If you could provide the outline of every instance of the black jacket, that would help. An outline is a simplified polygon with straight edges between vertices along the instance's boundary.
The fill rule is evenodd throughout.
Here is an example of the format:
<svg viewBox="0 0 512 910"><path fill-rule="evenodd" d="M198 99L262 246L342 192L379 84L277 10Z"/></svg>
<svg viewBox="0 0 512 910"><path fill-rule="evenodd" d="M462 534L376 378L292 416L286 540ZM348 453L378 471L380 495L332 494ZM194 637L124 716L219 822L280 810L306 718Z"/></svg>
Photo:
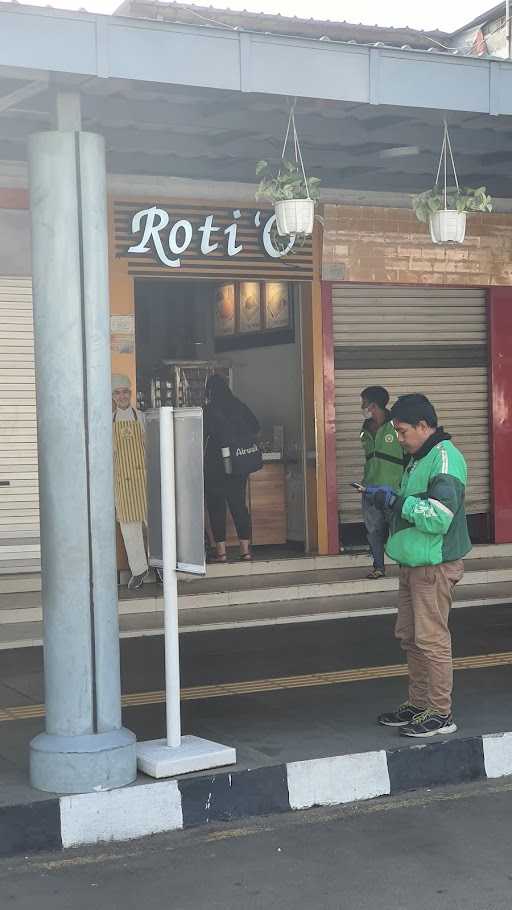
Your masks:
<svg viewBox="0 0 512 910"><path fill-rule="evenodd" d="M221 452L222 447L231 447L235 442L248 444L254 441L260 429L259 422L249 407L233 395L228 401L223 402L222 410L218 405L213 404L206 407L204 413L205 459L205 482L210 483L223 480L225 475Z"/></svg>

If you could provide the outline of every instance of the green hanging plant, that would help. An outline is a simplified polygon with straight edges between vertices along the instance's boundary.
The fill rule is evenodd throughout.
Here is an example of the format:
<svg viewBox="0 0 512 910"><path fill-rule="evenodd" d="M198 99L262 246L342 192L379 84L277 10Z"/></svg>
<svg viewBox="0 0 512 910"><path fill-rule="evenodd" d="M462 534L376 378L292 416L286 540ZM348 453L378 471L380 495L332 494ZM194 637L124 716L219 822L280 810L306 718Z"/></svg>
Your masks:
<svg viewBox="0 0 512 910"><path fill-rule="evenodd" d="M412 201L413 209L418 220L424 223L428 223L430 216L445 209L454 210L460 213L481 212L491 212L493 208L492 196L488 195L485 186L474 189L467 187L447 187L446 195L443 187L437 184L433 188L414 196Z"/></svg>
<svg viewBox="0 0 512 910"><path fill-rule="evenodd" d="M319 198L321 178L309 177L306 182L305 176L299 167L298 163L282 159L277 172L273 171L268 161L262 160L257 163L256 170L256 175L262 177L256 193L256 200L269 199L273 204L277 202L295 199L311 199L316 202Z"/></svg>

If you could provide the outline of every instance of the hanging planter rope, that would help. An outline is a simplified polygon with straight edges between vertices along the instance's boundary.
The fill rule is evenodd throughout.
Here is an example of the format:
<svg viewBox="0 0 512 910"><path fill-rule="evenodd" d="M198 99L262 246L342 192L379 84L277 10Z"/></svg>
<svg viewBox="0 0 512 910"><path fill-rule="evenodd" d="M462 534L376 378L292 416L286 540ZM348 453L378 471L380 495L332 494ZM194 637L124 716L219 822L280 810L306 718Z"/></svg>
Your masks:
<svg viewBox="0 0 512 910"><path fill-rule="evenodd" d="M448 242L463 243L466 229L466 212L448 207L447 165L447 153L449 153L457 195L461 194L460 190L446 118L443 122L444 126L443 139L435 183L436 188L438 188L442 164L444 172L444 210L431 214L429 223L431 238L434 243L444 243Z"/></svg>
<svg viewBox="0 0 512 910"><path fill-rule="evenodd" d="M275 206L277 231L280 236L308 235L312 233L314 221L314 206L319 194L319 178L307 178L295 120L296 99L291 106L281 154L280 165L276 177L265 178L261 181L256 198L264 196L271 199ZM268 162L260 161L255 172L260 174L268 170ZM289 144L292 149L292 160L287 159L286 155Z"/></svg>
<svg viewBox="0 0 512 910"><path fill-rule="evenodd" d="M298 173L300 167L306 191L306 197L278 201L275 205L277 228L279 235L311 234L313 230L314 216L314 203L310 195L308 179L305 170L295 122L295 100L290 110L287 129L281 155L282 168L286 162L285 156L291 132L292 132L295 167Z"/></svg>

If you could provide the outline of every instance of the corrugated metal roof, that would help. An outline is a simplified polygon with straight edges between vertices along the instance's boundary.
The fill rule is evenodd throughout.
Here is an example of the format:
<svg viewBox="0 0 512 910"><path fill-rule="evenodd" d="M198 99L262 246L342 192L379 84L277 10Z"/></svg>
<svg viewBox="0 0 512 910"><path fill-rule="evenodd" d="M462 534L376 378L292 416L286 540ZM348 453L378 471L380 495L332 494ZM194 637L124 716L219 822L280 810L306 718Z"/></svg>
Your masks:
<svg viewBox="0 0 512 910"><path fill-rule="evenodd" d="M455 38L465 31L486 21L504 10L505 3L499 4L452 33L437 29L424 31L407 26L399 27L372 25L324 19L307 18L262 12L256 12L176 2L161 2L157 0L124 0L112 15L161 21L182 25L223 28L235 31L248 31L286 38L301 37L314 40L417 51L427 51L465 56L470 52L456 45ZM15 0L0 0L1 8L9 5L40 11L41 7ZM57 4L46 4L43 8L50 12L68 12ZM88 13L86 7L81 7L77 13ZM479 56L492 56L487 53Z"/></svg>
<svg viewBox="0 0 512 910"><path fill-rule="evenodd" d="M228 9L175 2L155 2L151 0L124 0L113 15L131 16L137 18L148 18L174 22L181 25L187 24L222 27L239 30L244 29L280 35L346 42L367 45L378 45L426 50L433 48L450 53L456 50L449 45L450 34L439 30L425 32L407 27L387 27L348 22L284 16L280 14Z"/></svg>

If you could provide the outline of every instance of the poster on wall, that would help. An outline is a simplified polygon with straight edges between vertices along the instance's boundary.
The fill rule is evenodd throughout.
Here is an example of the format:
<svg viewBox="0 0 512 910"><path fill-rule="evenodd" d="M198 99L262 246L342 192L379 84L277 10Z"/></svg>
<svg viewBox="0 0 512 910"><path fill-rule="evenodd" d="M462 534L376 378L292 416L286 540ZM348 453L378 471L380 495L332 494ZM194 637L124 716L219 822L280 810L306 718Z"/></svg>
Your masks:
<svg viewBox="0 0 512 910"><path fill-rule="evenodd" d="M111 316L110 321L110 331L111 353L133 354L135 348L135 337L134 316L129 314L116 314Z"/></svg>
<svg viewBox="0 0 512 910"><path fill-rule="evenodd" d="M262 327L261 312L261 295L259 282L240 282L239 317L239 331L242 333L260 331Z"/></svg>
<svg viewBox="0 0 512 910"><path fill-rule="evenodd" d="M215 332L215 337L222 337L234 334L235 330L235 287L234 283L228 283L218 287L215 292L215 308L214 312Z"/></svg>
<svg viewBox="0 0 512 910"><path fill-rule="evenodd" d="M270 329L287 328L290 323L290 315L288 285L284 282L267 282L265 285L265 328Z"/></svg>
<svg viewBox="0 0 512 910"><path fill-rule="evenodd" d="M290 285L286 282L242 281L222 285L216 288L214 300L215 348L217 352L290 343L294 342L293 313L290 294Z"/></svg>
<svg viewBox="0 0 512 910"><path fill-rule="evenodd" d="M111 352L118 354L133 354L135 349L135 344L134 337L130 335L120 334L116 333L111 335Z"/></svg>

